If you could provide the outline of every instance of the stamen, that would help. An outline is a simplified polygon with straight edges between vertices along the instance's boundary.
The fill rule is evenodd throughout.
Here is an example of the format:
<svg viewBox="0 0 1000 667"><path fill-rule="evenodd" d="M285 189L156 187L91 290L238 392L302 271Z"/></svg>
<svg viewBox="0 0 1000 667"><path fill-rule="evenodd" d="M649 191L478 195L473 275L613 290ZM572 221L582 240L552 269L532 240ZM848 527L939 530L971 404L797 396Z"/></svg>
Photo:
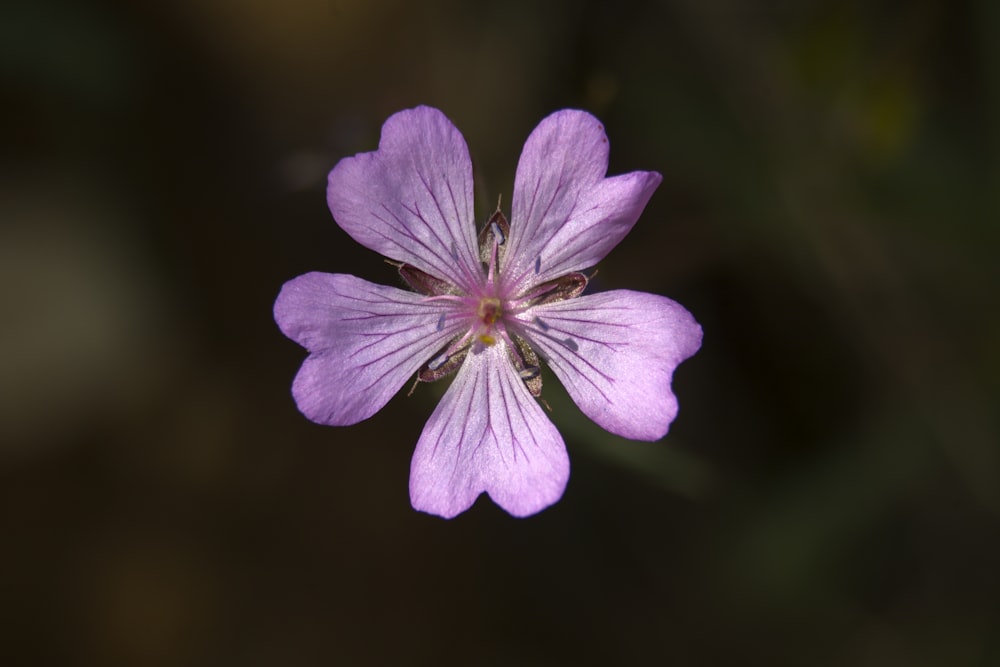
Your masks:
<svg viewBox="0 0 1000 667"><path fill-rule="evenodd" d="M498 198L498 205L496 210L483 226L477 237L480 261L485 269L492 261L498 266L493 273L499 272L499 265L503 262L505 248L502 248L510 235L510 227L500 208L500 201Z"/></svg>
<svg viewBox="0 0 1000 667"><path fill-rule="evenodd" d="M472 334L471 330L461 337L457 339L440 355L430 362L432 363L442 356L446 358L450 357L467 345Z"/></svg>
<svg viewBox="0 0 1000 667"><path fill-rule="evenodd" d="M542 389L542 379L538 356L526 341L515 334L508 335L505 330L501 330L501 334L507 345L508 357L532 396L536 398L540 397Z"/></svg>
<svg viewBox="0 0 1000 667"><path fill-rule="evenodd" d="M425 382L431 382L447 376L455 372L461 366L469 350L467 342L471 334L467 334L449 345L447 349L429 362L426 367L418 371L418 381Z"/></svg>
<svg viewBox="0 0 1000 667"><path fill-rule="evenodd" d="M495 221L491 221L490 226L491 226L491 230L498 245L504 245L506 238L498 223Z"/></svg>
<svg viewBox="0 0 1000 667"><path fill-rule="evenodd" d="M392 265L396 266L401 279L415 291L427 296L455 295L461 291L449 282L436 277L408 264L386 261Z"/></svg>
<svg viewBox="0 0 1000 667"><path fill-rule="evenodd" d="M427 370L433 372L442 368L449 360L466 346L471 335L470 331L463 336L458 338L439 355L431 359L427 364Z"/></svg>
<svg viewBox="0 0 1000 667"><path fill-rule="evenodd" d="M574 272L558 278L538 285L529 292L519 297L513 310L516 315L534 306L558 302L577 297L584 291L588 283L588 277L581 273Z"/></svg>
<svg viewBox="0 0 1000 667"><path fill-rule="evenodd" d="M437 370L443 366L447 362L449 355L447 352L445 352L436 357L429 362L427 366L431 371Z"/></svg>
<svg viewBox="0 0 1000 667"><path fill-rule="evenodd" d="M502 241L498 241L497 236L494 234L490 256L487 280L488 284L493 284L495 279L497 260L498 250L499 246ZM496 227L496 223L494 221L491 226Z"/></svg>
<svg viewBox="0 0 1000 667"><path fill-rule="evenodd" d="M540 372L540 368L537 366L529 366L520 371L519 375L523 380L527 380L532 379L539 376Z"/></svg>
<svg viewBox="0 0 1000 667"><path fill-rule="evenodd" d="M551 292L559 286L552 281L541 284L537 289L532 291L520 298L520 301L527 302L533 301Z"/></svg>
<svg viewBox="0 0 1000 667"><path fill-rule="evenodd" d="M459 295L437 295L433 296L427 296L421 299L421 303L429 302L442 301L457 303L461 303L467 298Z"/></svg>

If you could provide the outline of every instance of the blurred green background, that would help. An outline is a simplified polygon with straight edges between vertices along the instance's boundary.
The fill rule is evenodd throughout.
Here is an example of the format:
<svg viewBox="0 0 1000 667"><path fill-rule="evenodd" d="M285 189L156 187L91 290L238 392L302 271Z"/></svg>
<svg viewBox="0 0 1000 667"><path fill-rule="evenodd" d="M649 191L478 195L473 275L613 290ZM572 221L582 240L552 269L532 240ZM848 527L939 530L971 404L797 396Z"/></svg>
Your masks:
<svg viewBox="0 0 1000 667"><path fill-rule="evenodd" d="M0 190L0 662L6 665L737 665L984 666L1000 664L1000 262L1000 5L992 0L529 2L305 0L180 0L164 3L87 0L13 0L0 9L0 117L4 122ZM319 427L299 416L288 391L304 352L275 328L270 309L282 282L312 269L395 283L392 269L337 228L325 207L325 174L341 157L374 149L385 117L421 102L442 108L465 134L475 162L480 223L501 193L508 204L521 144L540 118L561 107L582 107L603 119L611 141L611 172L656 169L666 178L633 232L600 266L598 288L640 288L680 300L704 325L705 345L675 376L681 414L664 442L634 443L609 436L582 417L549 374L545 392L570 453L574 470L564 500L531 520L513 520L485 499L451 523L412 511L407 494L409 456L443 386L423 386L355 428Z"/></svg>

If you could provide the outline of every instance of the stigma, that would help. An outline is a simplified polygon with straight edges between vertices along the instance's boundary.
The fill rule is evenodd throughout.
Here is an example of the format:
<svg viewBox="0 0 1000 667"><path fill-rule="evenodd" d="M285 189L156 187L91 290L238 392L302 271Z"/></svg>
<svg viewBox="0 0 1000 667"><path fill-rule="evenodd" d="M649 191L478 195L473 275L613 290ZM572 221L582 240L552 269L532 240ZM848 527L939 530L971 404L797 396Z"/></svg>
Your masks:
<svg viewBox="0 0 1000 667"><path fill-rule="evenodd" d="M495 323L502 318L503 313L502 302L497 297L484 297L479 302L476 313L477 318L480 323L479 332L476 337L479 343L487 347L495 345L497 340L494 330Z"/></svg>
<svg viewBox="0 0 1000 667"><path fill-rule="evenodd" d="M490 327L501 318L503 313L501 301L494 297L487 297L480 300L477 310L477 317L486 325Z"/></svg>

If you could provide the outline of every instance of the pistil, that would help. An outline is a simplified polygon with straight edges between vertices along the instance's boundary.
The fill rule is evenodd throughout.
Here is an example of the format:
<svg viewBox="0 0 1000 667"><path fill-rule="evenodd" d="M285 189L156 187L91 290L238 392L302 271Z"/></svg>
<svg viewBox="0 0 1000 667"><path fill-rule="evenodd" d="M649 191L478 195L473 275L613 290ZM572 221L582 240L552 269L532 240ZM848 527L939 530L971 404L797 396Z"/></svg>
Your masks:
<svg viewBox="0 0 1000 667"><path fill-rule="evenodd" d="M494 334L495 323L502 318L503 313L502 302L497 297L485 297L480 300L477 309L477 317L482 325L476 339L483 344L490 347L496 343L496 337Z"/></svg>

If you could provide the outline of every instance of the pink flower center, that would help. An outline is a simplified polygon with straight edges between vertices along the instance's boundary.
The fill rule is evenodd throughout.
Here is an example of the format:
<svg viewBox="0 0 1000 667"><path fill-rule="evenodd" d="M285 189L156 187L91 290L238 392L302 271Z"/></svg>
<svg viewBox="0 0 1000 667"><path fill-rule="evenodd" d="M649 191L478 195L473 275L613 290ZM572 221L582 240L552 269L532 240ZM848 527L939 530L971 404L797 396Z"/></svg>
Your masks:
<svg viewBox="0 0 1000 667"><path fill-rule="evenodd" d="M493 325L502 315L502 305L500 299L493 297L486 297L480 300L477 311L477 315L483 323L489 326Z"/></svg>
<svg viewBox="0 0 1000 667"><path fill-rule="evenodd" d="M487 346L493 346L496 342L496 337L494 334L494 324L502 318L503 313L502 302L497 297L482 297L478 304L476 315L482 326L477 334L477 340Z"/></svg>

